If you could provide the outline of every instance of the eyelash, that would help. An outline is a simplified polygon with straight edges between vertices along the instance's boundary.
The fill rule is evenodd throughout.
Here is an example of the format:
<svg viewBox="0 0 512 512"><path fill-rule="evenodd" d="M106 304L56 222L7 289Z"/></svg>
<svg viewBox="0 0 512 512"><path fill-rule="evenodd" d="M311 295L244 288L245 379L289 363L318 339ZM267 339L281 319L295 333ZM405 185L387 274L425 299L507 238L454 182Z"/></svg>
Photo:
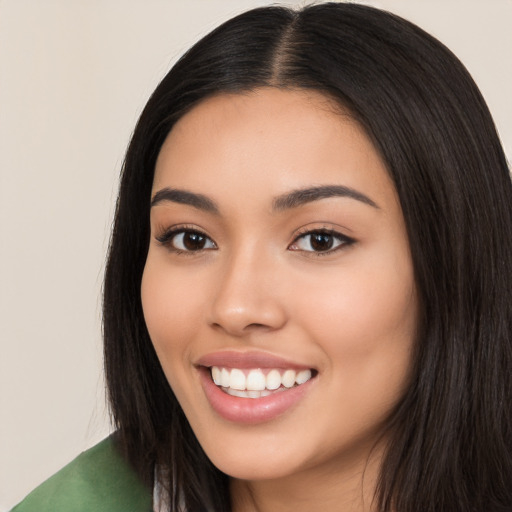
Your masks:
<svg viewBox="0 0 512 512"><path fill-rule="evenodd" d="M339 242L337 246L324 251L307 251L303 250L303 252L307 253L312 256L319 257L330 255L351 245L355 242L355 240L332 229L328 228L322 228L320 229L306 229L298 234L292 243L289 247L296 245L299 240L303 239L303 240L314 235L326 235L331 237ZM302 249L291 249L299 251Z"/></svg>
<svg viewBox="0 0 512 512"><path fill-rule="evenodd" d="M160 235L156 236L156 240L162 245L168 248L172 252L176 254L190 256L205 250L212 250L213 248L200 249L196 250L185 250L173 246L173 242L178 235L183 234L190 234L199 236L213 243L216 249L216 245L211 238L204 233L194 228L186 226L176 226L164 232Z"/></svg>
<svg viewBox="0 0 512 512"><path fill-rule="evenodd" d="M332 229L324 228L319 229L308 229L298 234L288 248L290 250L304 252L318 257L328 255L343 249L353 244L355 240ZM156 240L162 245L166 247L172 252L179 255L185 255L190 256L208 250L217 249L217 246L213 240L203 232L191 227L183 226L177 226L166 231L160 235L156 236ZM340 243L333 248L330 248L324 251L310 251L297 248L290 249L296 245L298 241L306 239L306 237L315 235L326 235L331 237ZM182 234L197 235L211 242L214 247L203 248L192 250L181 249L173 246L173 242L177 236Z"/></svg>

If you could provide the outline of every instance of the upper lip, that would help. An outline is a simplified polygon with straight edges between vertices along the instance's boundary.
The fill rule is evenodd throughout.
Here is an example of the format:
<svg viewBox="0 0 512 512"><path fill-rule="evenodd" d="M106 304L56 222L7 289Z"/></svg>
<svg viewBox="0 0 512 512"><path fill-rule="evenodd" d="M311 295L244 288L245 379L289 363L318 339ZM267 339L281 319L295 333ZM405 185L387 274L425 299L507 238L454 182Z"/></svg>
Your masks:
<svg viewBox="0 0 512 512"><path fill-rule="evenodd" d="M253 351L240 352L238 351L226 350L228 351L219 351L207 354L203 356L196 361L197 366L211 367L213 366L244 369L259 368L282 368L300 370L311 369L311 366L291 361L279 356L263 352Z"/></svg>

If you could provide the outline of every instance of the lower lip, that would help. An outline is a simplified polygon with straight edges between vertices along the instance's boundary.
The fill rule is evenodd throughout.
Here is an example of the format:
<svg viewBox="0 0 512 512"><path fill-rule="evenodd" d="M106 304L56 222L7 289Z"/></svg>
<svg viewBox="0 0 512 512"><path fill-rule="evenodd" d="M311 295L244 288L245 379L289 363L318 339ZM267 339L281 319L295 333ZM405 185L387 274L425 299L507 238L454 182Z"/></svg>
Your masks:
<svg viewBox="0 0 512 512"><path fill-rule="evenodd" d="M247 424L251 424L260 423L272 420L276 418L295 406L302 400L315 380L315 377L303 384L288 389L284 391L274 393L268 396L254 399L231 396L224 392L215 384L211 378L210 369L201 366L199 370L202 386L207 398L215 412L225 419L232 422Z"/></svg>

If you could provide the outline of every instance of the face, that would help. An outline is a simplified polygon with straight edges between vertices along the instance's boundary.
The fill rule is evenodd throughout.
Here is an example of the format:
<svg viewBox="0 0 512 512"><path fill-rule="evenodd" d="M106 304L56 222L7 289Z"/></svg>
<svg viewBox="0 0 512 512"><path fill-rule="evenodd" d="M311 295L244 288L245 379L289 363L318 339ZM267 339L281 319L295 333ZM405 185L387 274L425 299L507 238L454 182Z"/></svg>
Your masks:
<svg viewBox="0 0 512 512"><path fill-rule="evenodd" d="M249 480L275 479L309 471L323 472L364 461L381 431L382 424L407 387L417 316L417 304L412 265L404 222L395 189L377 152L357 123L319 93L264 88L242 95L222 95L203 101L176 124L162 147L156 164L151 212L151 239L141 288L144 313L149 333L167 378L205 452L219 469L234 477Z"/></svg>

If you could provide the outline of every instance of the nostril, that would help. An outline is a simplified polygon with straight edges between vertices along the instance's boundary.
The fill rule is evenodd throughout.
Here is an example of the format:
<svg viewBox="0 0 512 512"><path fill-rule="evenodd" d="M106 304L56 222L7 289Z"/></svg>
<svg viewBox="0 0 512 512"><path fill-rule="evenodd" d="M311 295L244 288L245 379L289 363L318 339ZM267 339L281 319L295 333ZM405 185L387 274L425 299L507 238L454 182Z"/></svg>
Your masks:
<svg viewBox="0 0 512 512"><path fill-rule="evenodd" d="M229 330L229 332L236 334L234 330L238 330L238 335L242 336L242 335L257 331L270 331L273 329L271 326L260 323L251 323L247 325L242 326L240 330L236 329L231 325L229 329L225 328L222 323L216 322L211 323L211 327L217 330L222 330L224 331Z"/></svg>
<svg viewBox="0 0 512 512"><path fill-rule="evenodd" d="M252 323L248 325L243 329L249 330L247 329L256 328L265 328L265 329L269 328L269 326L259 323Z"/></svg>

